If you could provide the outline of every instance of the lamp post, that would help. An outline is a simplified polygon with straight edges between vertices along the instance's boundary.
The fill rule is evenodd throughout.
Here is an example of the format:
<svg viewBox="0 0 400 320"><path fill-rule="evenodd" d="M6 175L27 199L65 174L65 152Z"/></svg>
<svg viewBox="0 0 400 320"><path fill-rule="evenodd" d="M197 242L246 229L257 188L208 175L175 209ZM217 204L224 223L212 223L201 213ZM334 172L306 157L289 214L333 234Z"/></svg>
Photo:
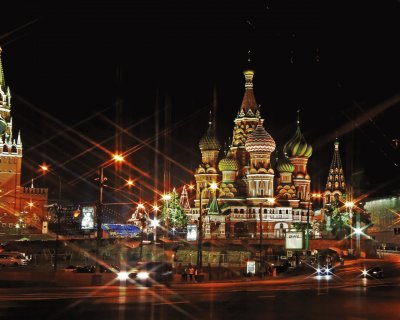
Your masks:
<svg viewBox="0 0 400 320"><path fill-rule="evenodd" d="M349 209L350 227L350 248L352 255L353 253L353 241L352 237L353 231L353 214L352 209L354 205L354 203L350 201L349 201L345 203L345 206Z"/></svg>
<svg viewBox="0 0 400 320"><path fill-rule="evenodd" d="M202 202L202 194L203 190L207 188L206 186L199 186L200 197L199 198L199 209L198 230L198 237L197 256L196 267L199 273L203 272L202 271L202 260L203 262L202 256L202 252L203 226L202 215L203 217ZM213 183L210 184L210 189L214 191L218 188L217 184L213 182Z"/></svg>
<svg viewBox="0 0 400 320"><path fill-rule="evenodd" d="M141 203L139 203L137 208L138 212L138 218L141 224L141 231L140 248L139 261L142 261L143 253L143 241L144 229L146 225L147 217L147 216L144 205Z"/></svg>
<svg viewBox="0 0 400 320"><path fill-rule="evenodd" d="M99 265L100 257L100 249L102 237L102 233L103 211L103 193L104 183L107 179L104 175L104 168L108 167L111 163L116 163L124 161L124 157L122 155L118 154L114 154L112 159L114 162L109 161L106 165L100 166L99 171L100 169L100 176L98 180L99 182L99 202L96 214L97 231L96 238L96 258L98 267L96 272L100 272L100 263Z"/></svg>
<svg viewBox="0 0 400 320"><path fill-rule="evenodd" d="M57 228L56 235L55 248L54 269L54 271L57 271L58 263L58 245L59 235L61 227L60 214L61 208L61 204L62 184L61 178L56 172L55 174L54 170L50 170L48 166L44 164L40 166L40 168L43 173L44 174L49 173L57 177L58 179L59 184L58 197L58 203L55 207L56 211L57 223Z"/></svg>
<svg viewBox="0 0 400 320"><path fill-rule="evenodd" d="M261 202L260 205L260 248L259 252L260 260L260 267L261 269L262 258L262 254L263 236L263 228L262 224L263 206L264 202ZM268 198L266 202L270 205L274 204L275 200L274 198ZM269 233L268 226L267 227L267 240L268 238L268 231ZM268 221L268 216L267 218L267 223Z"/></svg>
<svg viewBox="0 0 400 320"><path fill-rule="evenodd" d="M162 197L163 200L165 204L165 213L164 230L164 238L166 232L168 237L168 230L167 232L169 225L168 227L169 210L169 200L171 200L171 195L169 194L164 194Z"/></svg>
<svg viewBox="0 0 400 320"><path fill-rule="evenodd" d="M309 223L310 211L310 206L312 206L312 199L316 198L320 198L321 196L321 194L317 194L313 193L315 194L310 195L310 200L308 204L307 212L306 219L307 217L306 224L306 259L308 255L309 245L309 227L310 221Z"/></svg>

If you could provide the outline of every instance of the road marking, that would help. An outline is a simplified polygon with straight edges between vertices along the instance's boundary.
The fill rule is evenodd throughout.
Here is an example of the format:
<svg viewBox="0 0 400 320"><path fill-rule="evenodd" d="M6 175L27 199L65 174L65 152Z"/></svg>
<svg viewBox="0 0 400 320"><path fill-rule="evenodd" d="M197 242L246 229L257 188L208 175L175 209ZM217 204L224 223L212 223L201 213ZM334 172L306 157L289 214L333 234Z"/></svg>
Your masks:
<svg viewBox="0 0 400 320"><path fill-rule="evenodd" d="M189 301L170 301L166 302L154 303L154 305L165 305L180 304L186 304L191 302Z"/></svg>

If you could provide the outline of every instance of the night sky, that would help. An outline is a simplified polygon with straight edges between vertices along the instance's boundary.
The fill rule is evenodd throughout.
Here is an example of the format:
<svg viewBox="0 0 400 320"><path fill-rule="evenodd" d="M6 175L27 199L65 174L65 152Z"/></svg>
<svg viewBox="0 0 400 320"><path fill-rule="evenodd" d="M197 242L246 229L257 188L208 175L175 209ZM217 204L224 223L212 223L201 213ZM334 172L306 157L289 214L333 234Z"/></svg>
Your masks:
<svg viewBox="0 0 400 320"><path fill-rule="evenodd" d="M301 109L302 132L315 149L308 165L314 191L324 188L333 152L333 140L338 135L347 181L353 183L355 193L386 194L399 187L399 149L394 149L392 139L399 138L400 38L400 3L396 1L376 1L366 4L360 1L190 1L24 1L14 0L2 5L0 41L6 82L11 87L14 130L21 130L24 147L23 183L35 178L35 186L51 188L50 197L56 197L58 181L50 176L38 178L37 165L45 161L62 177L64 195L74 201L93 201L98 195L94 181L96 168L110 158L103 147L113 152L118 145L124 151L134 148L127 159L133 166L123 165L118 178L114 178L114 169L105 169L113 187L119 188L128 175L140 182L131 190L133 199L153 199L149 190L154 184L154 152L140 140L155 146L156 105L159 110L159 147L175 160L171 165L171 186L178 187L195 180L190 173L201 161L198 142L206 129L210 107L216 112L218 137L222 143L232 135L233 121L240 106L244 91L243 69L246 65L249 49L255 71L254 88L266 129L275 138L279 150L294 133L297 109ZM161 173L164 161L159 157L159 190L163 191ZM164 128L169 132L169 143L164 147ZM127 131L116 136L116 124ZM217 92L217 104L213 103L213 89Z"/></svg>

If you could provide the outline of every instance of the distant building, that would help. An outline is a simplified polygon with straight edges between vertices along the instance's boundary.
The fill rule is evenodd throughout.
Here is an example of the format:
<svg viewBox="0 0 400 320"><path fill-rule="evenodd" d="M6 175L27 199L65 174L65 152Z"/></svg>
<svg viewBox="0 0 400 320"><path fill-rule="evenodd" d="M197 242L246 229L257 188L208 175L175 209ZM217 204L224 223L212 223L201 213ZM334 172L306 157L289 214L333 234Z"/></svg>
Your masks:
<svg viewBox="0 0 400 320"><path fill-rule="evenodd" d="M48 195L47 189L43 188L34 188L32 182L29 187L21 185L21 170L23 154L22 153L23 148L20 131L16 137L13 134L13 124L11 114L11 95L9 87L6 85L1 58L1 47L0 50L0 229L2 233L25 233L29 228L29 232L42 233L42 223L47 220L47 212L46 208Z"/></svg>
<svg viewBox="0 0 400 320"><path fill-rule="evenodd" d="M372 226L368 230L368 234L373 237L379 242L388 244L397 244L400 249L400 192L398 192L393 195L384 197L366 199L364 207L367 212L370 213Z"/></svg>

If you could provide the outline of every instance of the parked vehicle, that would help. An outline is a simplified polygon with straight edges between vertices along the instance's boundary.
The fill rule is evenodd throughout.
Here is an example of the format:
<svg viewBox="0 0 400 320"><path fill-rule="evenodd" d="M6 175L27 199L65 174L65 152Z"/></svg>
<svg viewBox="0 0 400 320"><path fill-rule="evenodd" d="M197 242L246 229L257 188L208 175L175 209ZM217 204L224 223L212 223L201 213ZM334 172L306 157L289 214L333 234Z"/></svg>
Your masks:
<svg viewBox="0 0 400 320"><path fill-rule="evenodd" d="M383 278L383 272L382 268L378 267L379 266L374 266L362 271L362 276L365 278Z"/></svg>
<svg viewBox="0 0 400 320"><path fill-rule="evenodd" d="M4 252L0 253L0 266L22 266L27 265L29 260L21 253L17 252Z"/></svg>
<svg viewBox="0 0 400 320"><path fill-rule="evenodd" d="M87 265L83 266L77 266L74 272L79 273L95 273L95 271L96 267L93 265Z"/></svg>
<svg viewBox="0 0 400 320"><path fill-rule="evenodd" d="M64 272L76 272L76 270L77 266L73 265L68 265L64 270Z"/></svg>
<svg viewBox="0 0 400 320"><path fill-rule="evenodd" d="M331 264L327 264L323 266L318 266L316 272L317 270L317 275L322 276L332 275L334 273L334 269L332 265Z"/></svg>
<svg viewBox="0 0 400 320"><path fill-rule="evenodd" d="M172 265L171 263L163 262L146 262L133 269L129 275L129 278L133 279L135 282L137 284L149 287L155 284L165 284L166 286L170 286L173 278Z"/></svg>

